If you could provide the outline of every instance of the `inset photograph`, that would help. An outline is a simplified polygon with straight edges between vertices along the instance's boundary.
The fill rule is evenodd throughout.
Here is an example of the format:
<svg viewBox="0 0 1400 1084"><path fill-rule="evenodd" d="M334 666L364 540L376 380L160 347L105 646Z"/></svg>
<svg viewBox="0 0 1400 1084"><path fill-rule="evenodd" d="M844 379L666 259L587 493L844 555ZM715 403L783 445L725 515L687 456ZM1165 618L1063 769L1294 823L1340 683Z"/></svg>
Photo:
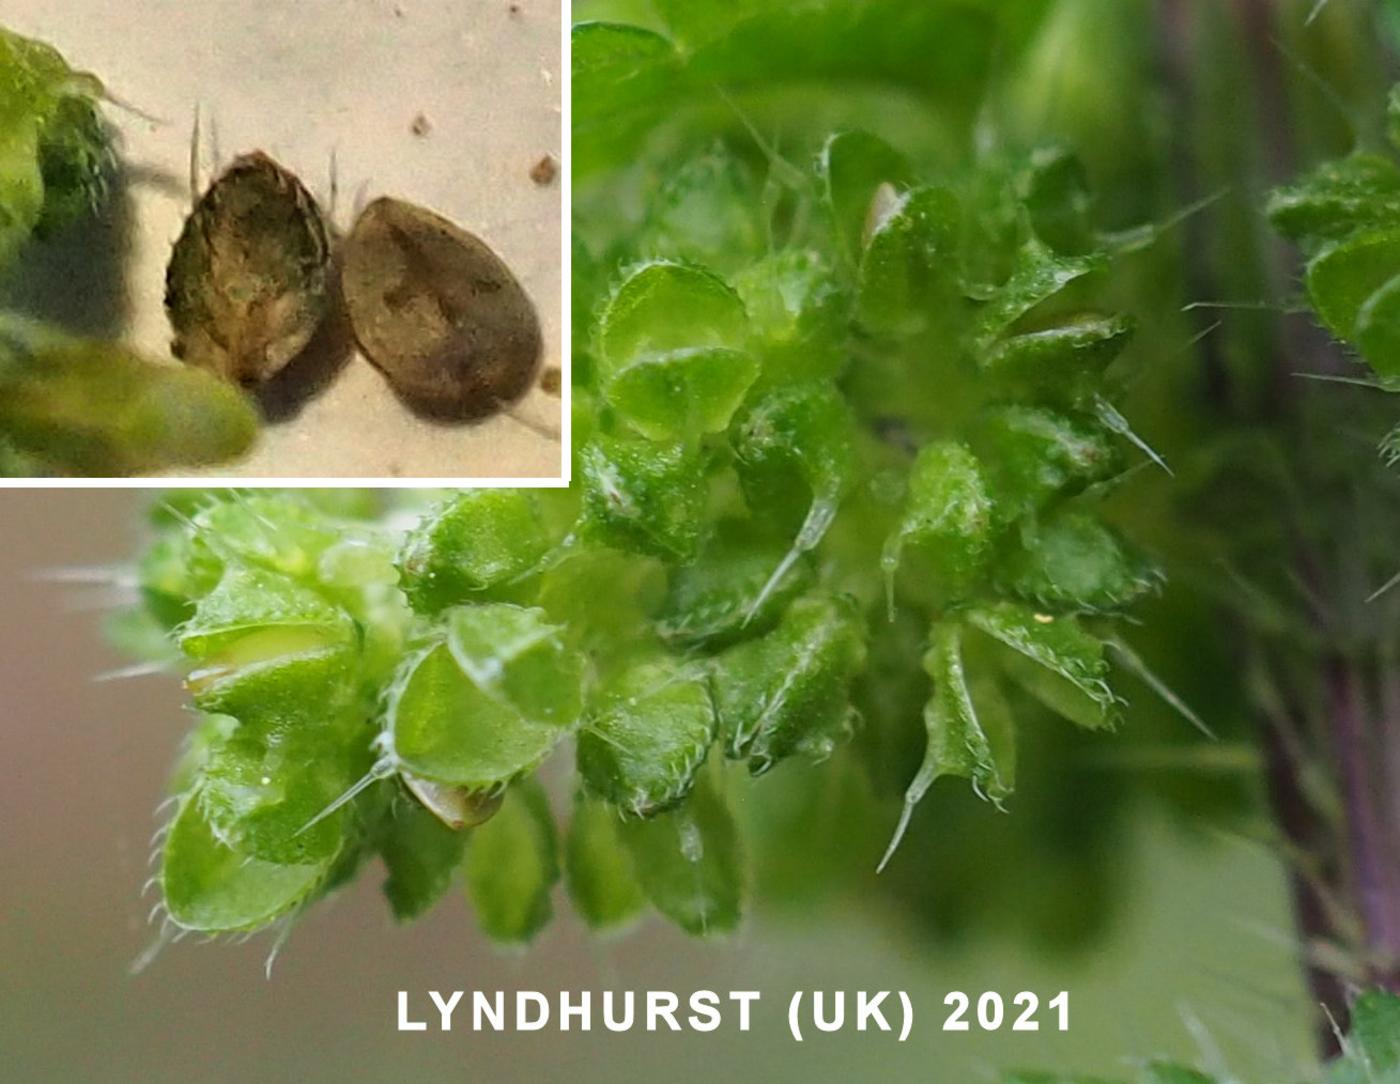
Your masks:
<svg viewBox="0 0 1400 1084"><path fill-rule="evenodd" d="M139 3L117 11L89 0L22 0L0 20L0 479L125 478L562 480L566 465L567 352L563 342L562 223L566 177L562 119L562 7L558 0L355 0L351 3Z"/></svg>

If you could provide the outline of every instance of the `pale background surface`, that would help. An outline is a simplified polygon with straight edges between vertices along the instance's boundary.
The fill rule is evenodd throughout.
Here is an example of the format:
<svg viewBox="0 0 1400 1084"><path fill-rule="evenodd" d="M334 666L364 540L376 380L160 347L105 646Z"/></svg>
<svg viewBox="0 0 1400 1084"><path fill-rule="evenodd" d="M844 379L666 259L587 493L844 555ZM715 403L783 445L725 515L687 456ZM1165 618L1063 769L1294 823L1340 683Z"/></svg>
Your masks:
<svg viewBox="0 0 1400 1084"><path fill-rule="evenodd" d="M539 310L544 336L544 366L561 364L561 185L537 186L528 172L545 154L561 156L561 0L390 0L136 0L122 5L95 0L5 0L0 16L11 29L52 42L74 66L98 73L112 94L169 123L154 124L112 107L107 111L122 133L124 161L141 173L98 237L97 261L91 231L26 267L39 308L83 330L121 337L154 356L168 358L169 332L162 305L165 263L189 207L188 164L194 107L200 104L206 141L202 185L211 179L213 133L223 165L242 152L261 148L298 175L327 205L332 152L338 161L340 198L333 217L342 232L352 223L356 202L390 194L434 209L487 240L519 278ZM562 464L560 444L506 415L472 425L442 425L417 418L394 397L377 371L358 355L295 418L268 427L252 457L223 473L251 476L559 477ZM534 390L515 410L538 428L558 431L561 401ZM125 271L122 295L107 295L116 268ZM420 112L432 127L425 137L410 130Z"/></svg>

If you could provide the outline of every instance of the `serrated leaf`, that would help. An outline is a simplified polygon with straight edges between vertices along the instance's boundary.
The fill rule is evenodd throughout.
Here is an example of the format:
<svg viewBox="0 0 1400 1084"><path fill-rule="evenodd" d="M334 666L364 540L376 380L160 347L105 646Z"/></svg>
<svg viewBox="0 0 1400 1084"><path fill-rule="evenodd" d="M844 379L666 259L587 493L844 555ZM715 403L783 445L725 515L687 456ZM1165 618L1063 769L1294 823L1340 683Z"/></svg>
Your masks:
<svg viewBox="0 0 1400 1084"><path fill-rule="evenodd" d="M1286 236L1313 245L1325 240L1337 240L1355 232L1393 224L1400 220L1400 170L1391 159L1376 154L1359 153L1323 165L1297 183L1277 189L1268 198L1267 213L1273 225Z"/></svg>
<svg viewBox="0 0 1400 1084"><path fill-rule="evenodd" d="M731 931L740 923L745 877L738 829L726 801L712 782L702 776L684 805L661 816L623 823L622 833L643 891L655 908L690 934L704 936Z"/></svg>
<svg viewBox="0 0 1400 1084"><path fill-rule="evenodd" d="M964 667L960 626L951 620L934 625L922 666L933 682L932 694L924 709L925 751L920 768L906 791L901 817L880 867L888 863L903 836L914 809L940 776L968 778L979 795L998 804L1014 790L1016 739L1010 713L995 686L985 681L978 685L976 698Z"/></svg>
<svg viewBox="0 0 1400 1084"><path fill-rule="evenodd" d="M794 561L774 583L773 574L785 555L783 545L750 530L750 521L723 521L694 562L672 569L666 598L657 619L657 630L663 638L685 644L721 644L747 633L754 636L767 630L788 605L815 580L811 560Z"/></svg>
<svg viewBox="0 0 1400 1084"><path fill-rule="evenodd" d="M842 596L799 599L788 609L778 627L764 637L734 646L715 659L713 674L715 707L729 758L748 760L750 772L759 776L793 754L820 760L853 730L853 711L849 702L851 682L862 666L865 658L864 622L853 599Z"/></svg>
<svg viewBox="0 0 1400 1084"><path fill-rule="evenodd" d="M559 877L556 829L544 790L535 780L523 780L510 788L497 815L471 831L465 868L467 892L482 930L494 940L506 944L528 944L552 918L551 889Z"/></svg>
<svg viewBox="0 0 1400 1084"><path fill-rule="evenodd" d="M538 494L526 489L478 489L462 491L424 515L407 535L399 555L400 585L416 611L432 614L506 584L533 571L553 544L540 510Z"/></svg>
<svg viewBox="0 0 1400 1084"><path fill-rule="evenodd" d="M1118 534L1091 514L1067 511L1024 525L1018 545L1007 552L997 564L996 580L1003 589L1044 609L1055 611L1104 611L1124 608L1156 589L1163 580L1159 570L1146 559L1129 550Z"/></svg>
<svg viewBox="0 0 1400 1084"><path fill-rule="evenodd" d="M1008 674L1054 711L1087 729L1109 729L1117 722L1117 702L1107 681L1109 669L1102 641L1085 631L1074 617L1047 615L1009 602L966 610L965 621L1012 650L1003 665Z"/></svg>
<svg viewBox="0 0 1400 1084"><path fill-rule="evenodd" d="M623 841L619 815L613 808L580 792L576 797L565 845L565 878L570 897L582 918L595 931L617 930L635 920L646 905L646 900L633 870L631 856Z"/></svg>
<svg viewBox="0 0 1400 1084"><path fill-rule="evenodd" d="M1033 240L1026 243L1017 255L1016 265L1010 278L995 291L978 315L973 341L986 345L1013 328L1015 324L1045 302L1057 295L1072 283L1105 266L1105 258L1096 254L1073 256L1059 256L1041 241Z"/></svg>
<svg viewBox="0 0 1400 1084"><path fill-rule="evenodd" d="M236 562L227 565L215 589L199 601L193 617L179 630L179 647L188 657L203 661L206 669L216 667L231 669L243 663L246 654L249 662L294 653L296 644L306 651L348 643L355 634L350 616L316 592L284 576ZM240 643L258 635L258 650L238 651ZM219 660L219 655L229 653L235 656Z"/></svg>
<svg viewBox="0 0 1400 1084"><path fill-rule="evenodd" d="M219 839L243 854L256 859L293 865L333 858L345 846L350 810L336 803L370 767L368 734L354 735L360 716L348 712L344 696L321 707L325 715L311 726L266 735L243 725L209 749L197 777L197 791L202 813Z"/></svg>
<svg viewBox="0 0 1400 1084"><path fill-rule="evenodd" d="M219 933L260 928L302 904L315 893L332 866L330 859L303 865L280 864L256 860L218 841L202 814L196 796L183 799L164 846L161 879L165 902L171 921L182 928L205 933Z"/></svg>
<svg viewBox="0 0 1400 1084"><path fill-rule="evenodd" d="M636 664L613 680L598 698L597 704L578 739L578 764L581 777L591 793L634 817L650 817L676 805L688 795L716 734L715 712L704 676L698 668L663 659Z"/></svg>
<svg viewBox="0 0 1400 1084"><path fill-rule="evenodd" d="M598 436L580 450L579 462L584 508L584 528L589 538L621 549L674 561L685 561L693 557L701 537L706 501L705 462L698 450L683 444L662 444L644 440Z"/></svg>
<svg viewBox="0 0 1400 1084"><path fill-rule="evenodd" d="M987 492L981 465L974 454L962 444L934 443L921 450L911 471L903 513L897 530L887 539L881 556L892 603L894 578L906 546L915 545L931 560L939 588L954 598L968 589L983 573L992 538L993 504Z"/></svg>
<svg viewBox="0 0 1400 1084"><path fill-rule="evenodd" d="M975 431L975 448L985 466L988 488L994 498L997 517L1007 522L1043 506L1056 496L1069 495L1094 482L1108 478L1119 469L1121 459L1108 432L1087 418L1066 415L1038 406L1014 405L990 408Z"/></svg>
<svg viewBox="0 0 1400 1084"><path fill-rule="evenodd" d="M731 438L738 472L751 508L780 507L785 490L790 491L794 480L811 494L811 503L787 555L779 562L752 607L757 610L797 560L820 544L854 480L856 421L844 399L829 386L804 384L774 390L737 418Z"/></svg>

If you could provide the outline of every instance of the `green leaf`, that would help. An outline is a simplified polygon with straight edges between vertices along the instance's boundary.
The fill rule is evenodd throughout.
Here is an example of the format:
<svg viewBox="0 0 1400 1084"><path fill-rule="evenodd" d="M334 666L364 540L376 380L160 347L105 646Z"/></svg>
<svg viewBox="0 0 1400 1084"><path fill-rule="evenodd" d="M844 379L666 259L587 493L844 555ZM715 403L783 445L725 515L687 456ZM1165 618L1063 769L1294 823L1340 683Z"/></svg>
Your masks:
<svg viewBox="0 0 1400 1084"><path fill-rule="evenodd" d="M332 866L331 859L302 865L269 863L238 852L217 839L200 810L197 794L183 799L164 846L161 879L168 916L178 927L207 934L260 928L302 904L314 894Z"/></svg>
<svg viewBox="0 0 1400 1084"><path fill-rule="evenodd" d="M350 616L312 589L304 587L285 576L235 561L228 564L213 591L199 601L193 617L179 631L179 645L187 656L202 661L211 681L223 678L221 671L230 671L268 659L349 643L355 634Z"/></svg>
<svg viewBox="0 0 1400 1084"><path fill-rule="evenodd" d="M634 269L615 290L600 316L598 342L606 398L637 431L654 440L676 440L724 430L758 373L758 363L744 351L748 331L746 314L739 296L718 276L696 267L659 260Z"/></svg>
<svg viewBox="0 0 1400 1084"><path fill-rule="evenodd" d="M500 679L466 673L448 643L439 641L407 657L388 694L386 717L397 765L425 779L475 791L492 792L535 768L569 730L567 724L524 717L518 707L504 696Z"/></svg>
<svg viewBox="0 0 1400 1084"><path fill-rule="evenodd" d="M1352 1007L1352 1028L1349 1039L1353 1054L1360 1057L1374 1072L1392 1072L1400 1068L1400 996L1380 991L1371 991L1361 995Z"/></svg>
<svg viewBox="0 0 1400 1084"><path fill-rule="evenodd" d="M1354 334L1356 342L1367 362L1382 377L1400 377L1400 274L1397 274L1368 297L1358 312Z"/></svg>
<svg viewBox="0 0 1400 1084"><path fill-rule="evenodd" d="M96 210L107 195L113 164L112 138L100 115L97 102L104 91L95 76L73 70L53 47L0 28L0 269L6 266L32 229L44 232L61 228Z"/></svg>
<svg viewBox="0 0 1400 1084"><path fill-rule="evenodd" d="M315 726L271 735L258 734L241 727L209 750L197 778L197 791L202 812L220 839L241 853L257 859L288 864L304 864L335 857L346 843L350 809L336 803L370 767L368 734L352 735L359 717L348 714L343 702L324 707L325 716Z"/></svg>
<svg viewBox="0 0 1400 1084"><path fill-rule="evenodd" d="M796 560L774 581L774 572L784 557L783 546L752 530L750 521L723 521L694 562L674 569L656 627L663 638L685 644L721 645L748 633L763 632L815 578L811 560Z"/></svg>
<svg viewBox="0 0 1400 1084"><path fill-rule="evenodd" d="M974 436L976 450L985 466L987 482L998 518L1008 522L1044 506L1055 497L1068 495L1113 475L1122 464L1114 443L1102 427L1080 416L1067 416L1042 407L1026 405L996 406L986 413Z"/></svg>
<svg viewBox="0 0 1400 1084"><path fill-rule="evenodd" d="M605 803L590 799L580 791L576 797L565 846L565 879L570 896L578 912L591 929L602 932L616 930L633 922L647 904L632 867L632 859L623 841L620 817L617 811Z"/></svg>
<svg viewBox="0 0 1400 1084"><path fill-rule="evenodd" d="M38 223L43 210L44 190L38 150L38 126L32 119L0 113L0 268L5 268L11 263Z"/></svg>
<svg viewBox="0 0 1400 1084"><path fill-rule="evenodd" d="M1100 255L1059 256L1041 241L1033 240L1026 243L1018 254L1015 270L1009 280L996 290L979 314L974 337L976 343L987 344L1009 331L1019 321L1074 282L1105 266L1105 259Z"/></svg>
<svg viewBox="0 0 1400 1084"><path fill-rule="evenodd" d="M956 196L946 188L921 188L895 198L886 211L873 217L860 265L857 304L858 321L873 332L890 335L910 335L941 327L938 321L961 309L958 255L961 212Z"/></svg>
<svg viewBox="0 0 1400 1084"><path fill-rule="evenodd" d="M1017 1071L1004 1076L1001 1084L1121 1084L1121 1082L1113 1081L1098 1077L1052 1072L1028 1071Z"/></svg>
<svg viewBox="0 0 1400 1084"><path fill-rule="evenodd" d="M584 530L590 539L637 553L683 562L693 557L700 541L706 504L705 463L699 451L682 444L658 444L643 440L598 436L580 450L579 465L584 507Z"/></svg>
<svg viewBox="0 0 1400 1084"><path fill-rule="evenodd" d="M467 892L483 931L494 940L506 944L528 944L552 918L551 889L559 877L556 830L543 788L533 780L523 780L510 788L498 813L484 824L471 831L466 862Z"/></svg>
<svg viewBox="0 0 1400 1084"><path fill-rule="evenodd" d="M1358 317L1367 300L1400 272L1400 228L1367 232L1330 245L1309 264L1306 276L1308 294L1324 323L1340 338L1354 340Z"/></svg>
<svg viewBox="0 0 1400 1084"><path fill-rule="evenodd" d="M1286 236L1313 246L1325 240L1339 240L1358 231L1393 225L1400 220L1400 170L1391 159L1376 154L1358 153L1342 159L1325 163L1298 183L1275 190L1268 199L1267 213L1274 227Z"/></svg>
<svg viewBox="0 0 1400 1084"><path fill-rule="evenodd" d="M414 800L395 801L377 834L377 848L388 872L382 888L396 919L401 922L411 921L429 910L449 889L461 864L468 836L466 831L449 828Z"/></svg>
<svg viewBox="0 0 1400 1084"><path fill-rule="evenodd" d="M624 822L621 834L633 858L636 875L648 899L662 914L693 935L706 936L734 930L741 917L745 878L738 830L727 803L711 781L702 777L682 807L650 819Z"/></svg>
<svg viewBox="0 0 1400 1084"><path fill-rule="evenodd" d="M1038 238L1058 253L1070 255L1087 253L1097 242L1090 215L1092 203L1087 172L1082 162L1075 154L1061 147L1049 147L1034 151L1021 181L1021 195L1032 226Z"/></svg>
<svg viewBox="0 0 1400 1084"><path fill-rule="evenodd" d="M716 733L715 713L704 677L700 669L665 659L635 664L612 681L601 693L593 713L578 739L578 766L581 777L591 793L634 817L650 817L675 806L689 793Z"/></svg>
<svg viewBox="0 0 1400 1084"><path fill-rule="evenodd" d="M464 675L481 691L516 710L527 721L570 729L581 715L583 694L583 659L564 645L559 627L549 623L543 610L500 603L455 608L444 613L448 649Z"/></svg>
<svg viewBox="0 0 1400 1084"><path fill-rule="evenodd" d="M434 613L526 576L536 568L553 544L540 510L538 494L526 489L481 489L461 491L426 514L406 537L398 560L401 587L416 611Z"/></svg>
<svg viewBox="0 0 1400 1084"><path fill-rule="evenodd" d="M854 479L856 422L844 399L829 386L804 384L780 389L766 396L737 419L730 439L737 460L736 467L751 508L779 507L795 482L810 493L812 501L789 551L777 566L752 606L756 611L802 555L815 549L823 539Z"/></svg>
<svg viewBox="0 0 1400 1084"><path fill-rule="evenodd" d="M1152 1062L1147 1067L1147 1084L1216 1084L1215 1078L1206 1074L1177 1065L1163 1062Z"/></svg>
<svg viewBox="0 0 1400 1084"><path fill-rule="evenodd" d="M1051 709L1086 729L1110 729L1117 723L1117 702L1107 680L1109 670L1102 641L1085 631L1073 617L1054 617L1011 603L1002 603L968 610L964 620L1012 650L1002 663L1006 672Z"/></svg>
<svg viewBox="0 0 1400 1084"><path fill-rule="evenodd" d="M1074 611L1092 612L1122 609L1155 590L1163 580L1160 571L1144 558L1130 551L1118 534L1092 515L1072 510L1024 525L1018 545L1005 554L997 565L996 581L1005 590L1041 608L1055 612Z"/></svg>
<svg viewBox="0 0 1400 1084"><path fill-rule="evenodd" d="M915 545L930 559L938 589L954 597L961 595L982 575L990 547L994 506L987 492L981 464L969 449L959 444L939 442L922 448L911 471L903 515L896 531L885 542L881 562L886 577L892 608L894 579L906 546Z"/></svg>
<svg viewBox="0 0 1400 1084"><path fill-rule="evenodd" d="M853 268L859 264L871 218L872 202L882 185L890 185L896 192L912 187L915 174L906 158L878 136L862 130L834 133L825 144L818 158L818 171L824 203L833 223L841 253Z"/></svg>
<svg viewBox="0 0 1400 1084"><path fill-rule="evenodd" d="M1056 399L1073 401L1084 398L1097 383L1105 370L1125 347L1133 335L1135 326L1130 318L1121 315L1106 317L1087 315L1061 325L1005 338L990 346L980 357L984 371L997 380L1055 395Z"/></svg>
<svg viewBox="0 0 1400 1084"><path fill-rule="evenodd" d="M644 132L655 112L676 93L681 71L680 60L671 42L660 35L641 28L610 23L592 22L574 26L571 33L572 98L574 103L572 116L573 142L577 149L572 166L579 177L625 153L625 149Z"/></svg>
<svg viewBox="0 0 1400 1084"><path fill-rule="evenodd" d="M821 255L813 250L787 248L754 261L734 274L731 280L749 315L749 350L761 362L761 383L768 385L835 378L848 363L847 297L838 287L832 272Z"/></svg>
<svg viewBox="0 0 1400 1084"><path fill-rule="evenodd" d="M841 596L800 599L792 604L776 629L760 639L733 646L715 660L713 675L715 706L729 758L748 760L751 774L761 775L794 753L816 760L824 759L855 728L848 688L865 661L864 622L853 598Z"/></svg>
<svg viewBox="0 0 1400 1084"><path fill-rule="evenodd" d="M933 682L933 693L924 710L926 744L922 764L906 792L901 817L879 868L888 864L906 830L913 811L936 780L946 775L967 778L980 796L998 804L1014 790L1015 762L1015 735L1010 713L994 684L982 682L975 695L964 669L961 642L962 629L955 621L935 624L923 666Z"/></svg>

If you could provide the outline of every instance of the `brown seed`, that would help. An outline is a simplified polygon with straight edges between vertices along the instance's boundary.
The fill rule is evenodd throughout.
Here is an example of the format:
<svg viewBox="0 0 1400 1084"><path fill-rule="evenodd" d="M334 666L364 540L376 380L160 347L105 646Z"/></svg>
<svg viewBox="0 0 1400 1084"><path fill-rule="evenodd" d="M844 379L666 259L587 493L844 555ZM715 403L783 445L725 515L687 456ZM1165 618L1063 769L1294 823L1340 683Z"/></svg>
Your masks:
<svg viewBox="0 0 1400 1084"><path fill-rule="evenodd" d="M342 281L346 307L355 339L364 355L384 373L397 393L415 408L437 417L461 420L492 414L527 391L534 381L542 345L537 313L526 294L504 263L483 241L430 211L395 199L380 198L364 209L343 249Z"/></svg>
<svg viewBox="0 0 1400 1084"><path fill-rule="evenodd" d="M410 126L412 134L419 137L425 137L431 132L432 128L431 123L425 114L419 113L414 118Z"/></svg>
<svg viewBox="0 0 1400 1084"><path fill-rule="evenodd" d="M529 176L534 183L543 187L552 184L558 175L558 161L551 155L545 155L531 168Z"/></svg>
<svg viewBox="0 0 1400 1084"><path fill-rule="evenodd" d="M545 394L558 397L561 393L561 370L556 367L550 367L543 372L540 381L540 387Z"/></svg>
<svg viewBox="0 0 1400 1084"><path fill-rule="evenodd" d="M172 352L187 363L216 373L230 381L247 387L264 383L304 350L331 308L331 252L327 227L315 200L295 176L260 152L240 156L200 197L174 246L167 270L165 304L174 335Z"/></svg>

